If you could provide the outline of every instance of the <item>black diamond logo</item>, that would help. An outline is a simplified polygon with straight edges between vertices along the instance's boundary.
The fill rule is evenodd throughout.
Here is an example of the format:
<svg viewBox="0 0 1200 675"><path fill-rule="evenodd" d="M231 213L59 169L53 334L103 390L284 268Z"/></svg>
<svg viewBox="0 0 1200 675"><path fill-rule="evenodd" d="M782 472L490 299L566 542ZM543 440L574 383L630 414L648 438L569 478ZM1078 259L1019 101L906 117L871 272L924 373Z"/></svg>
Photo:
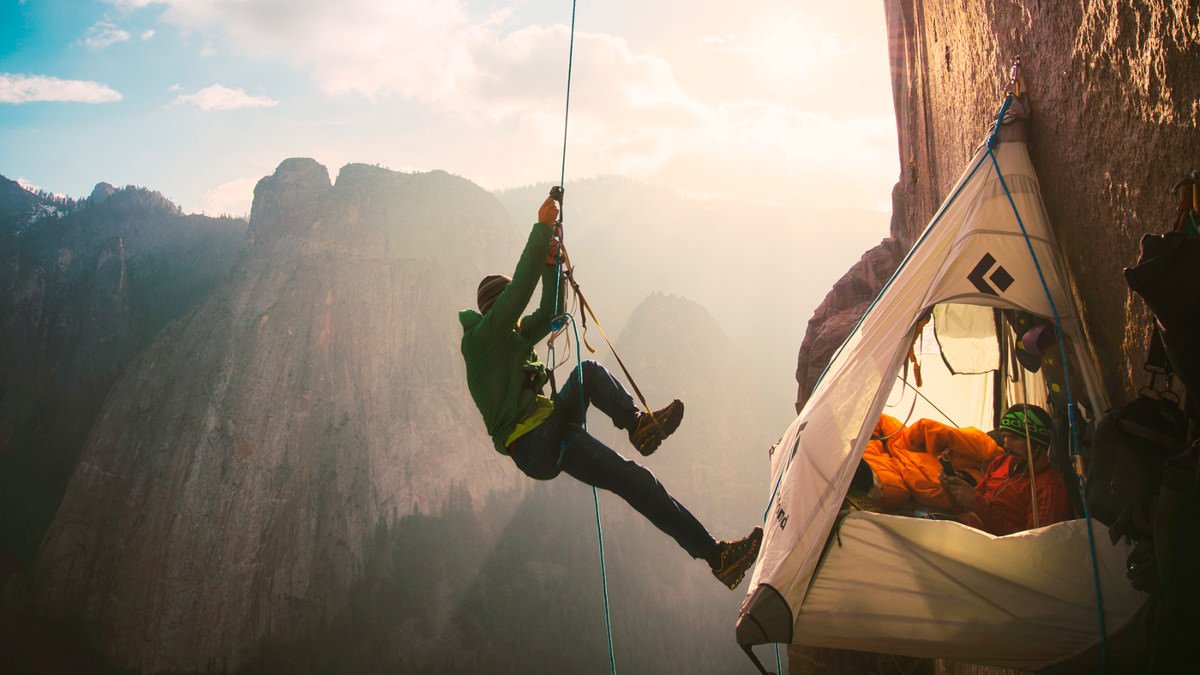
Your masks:
<svg viewBox="0 0 1200 675"><path fill-rule="evenodd" d="M1001 292L1006 291L1015 280L1005 268L996 265L996 259L986 252L967 277L974 287L981 292L990 295L998 295L997 289ZM992 284L988 283L989 278Z"/></svg>
<svg viewBox="0 0 1200 675"><path fill-rule="evenodd" d="M996 286L1000 292L1004 292L1010 287L1014 280L1013 278L1006 269L1002 267L998 267L997 269L989 278Z"/></svg>

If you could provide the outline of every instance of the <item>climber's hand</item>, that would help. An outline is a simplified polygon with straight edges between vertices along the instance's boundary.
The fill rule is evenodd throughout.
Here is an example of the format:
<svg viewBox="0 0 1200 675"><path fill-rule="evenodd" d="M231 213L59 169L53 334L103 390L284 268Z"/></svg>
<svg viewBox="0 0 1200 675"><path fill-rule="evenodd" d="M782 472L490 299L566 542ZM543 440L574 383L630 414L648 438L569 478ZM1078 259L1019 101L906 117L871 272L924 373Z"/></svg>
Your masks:
<svg viewBox="0 0 1200 675"><path fill-rule="evenodd" d="M977 498L978 494L974 488L967 482L961 478L941 473L940 479L942 486L955 502L963 506L968 506Z"/></svg>
<svg viewBox="0 0 1200 675"><path fill-rule="evenodd" d="M548 197L543 203L539 209L538 214L538 222L544 224L553 226L558 219L559 213L558 203L552 198Z"/></svg>

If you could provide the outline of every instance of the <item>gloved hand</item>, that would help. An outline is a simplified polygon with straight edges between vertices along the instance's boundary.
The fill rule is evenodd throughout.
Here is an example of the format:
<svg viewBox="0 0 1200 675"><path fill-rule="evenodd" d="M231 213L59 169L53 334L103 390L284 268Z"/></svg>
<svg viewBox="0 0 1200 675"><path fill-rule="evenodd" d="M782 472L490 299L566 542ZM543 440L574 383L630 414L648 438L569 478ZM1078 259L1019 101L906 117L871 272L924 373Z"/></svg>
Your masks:
<svg viewBox="0 0 1200 675"><path fill-rule="evenodd" d="M547 197L539 209L538 214L538 222L544 224L553 226L557 221L559 213L559 209L557 204L553 198Z"/></svg>

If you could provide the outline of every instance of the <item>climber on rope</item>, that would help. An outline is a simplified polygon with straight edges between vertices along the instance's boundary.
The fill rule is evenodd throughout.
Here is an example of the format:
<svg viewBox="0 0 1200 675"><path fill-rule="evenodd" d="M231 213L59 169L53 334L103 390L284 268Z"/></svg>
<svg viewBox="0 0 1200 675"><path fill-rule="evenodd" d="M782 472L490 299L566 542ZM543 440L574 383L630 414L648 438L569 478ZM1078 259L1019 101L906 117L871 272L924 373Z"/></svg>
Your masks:
<svg viewBox="0 0 1200 675"><path fill-rule="evenodd" d="M662 531L673 538L691 557L707 561L715 577L731 589L737 586L758 555L763 530L757 526L747 538L718 542L684 506L674 499L648 469L610 449L584 429L586 410L592 403L609 417L617 428L627 431L632 445L644 456L649 456L680 425L685 407L678 399L652 414L640 411L625 388L600 364L589 360L580 364L582 379L574 372L552 401L542 393L550 375L533 348L550 333L556 307L562 304L556 294L566 285L557 278L561 229L558 204L550 197L542 205L512 277L490 274L480 282L477 292L478 311L465 309L458 313L464 332L460 347L466 364L467 384L497 451L510 457L524 474L538 480L550 480L563 471L584 483L617 494ZM540 277L542 288L540 305L535 311L521 319Z"/></svg>

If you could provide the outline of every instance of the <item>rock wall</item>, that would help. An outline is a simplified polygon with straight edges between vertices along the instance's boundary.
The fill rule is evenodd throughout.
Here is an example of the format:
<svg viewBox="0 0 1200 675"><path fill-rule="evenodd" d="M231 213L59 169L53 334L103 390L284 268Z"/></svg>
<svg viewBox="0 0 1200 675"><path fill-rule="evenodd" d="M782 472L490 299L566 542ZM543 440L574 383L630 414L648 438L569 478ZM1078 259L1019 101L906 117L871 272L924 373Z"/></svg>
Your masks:
<svg viewBox="0 0 1200 675"><path fill-rule="evenodd" d="M1120 270L1137 260L1141 235L1170 229L1177 204L1169 189L1186 174L1200 165L1200 11L1195 0L1111 0L1083 3L1036 0L967 0L951 3L916 0L885 0L901 161L897 218L893 219L893 236L909 245L931 217L986 132L1008 87L1011 61L1020 57L1020 83L1033 108L1030 148L1049 214L1075 280L1108 393L1117 402L1133 394L1144 382L1142 364L1151 319L1142 302L1130 293Z"/></svg>
<svg viewBox="0 0 1200 675"><path fill-rule="evenodd" d="M245 247L245 221L184 215L159 193L132 187L118 189L101 182L88 200L73 202L35 195L0 177L0 514L0 585L29 565L59 502L91 426L112 383L131 360L170 321L186 314L227 277Z"/></svg>

